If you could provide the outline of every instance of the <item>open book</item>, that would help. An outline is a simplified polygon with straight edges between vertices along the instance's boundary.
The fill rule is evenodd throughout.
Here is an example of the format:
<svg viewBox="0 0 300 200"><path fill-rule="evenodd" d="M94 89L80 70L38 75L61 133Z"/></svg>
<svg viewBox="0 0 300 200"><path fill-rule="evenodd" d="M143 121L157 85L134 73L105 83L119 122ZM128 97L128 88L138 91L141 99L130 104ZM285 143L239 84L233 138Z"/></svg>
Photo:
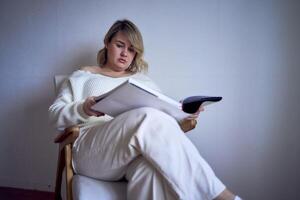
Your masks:
<svg viewBox="0 0 300 200"><path fill-rule="evenodd" d="M172 99L171 98L144 85L132 79L129 79L123 83L112 90L100 96L96 97L96 104L92 106L92 110L93 109L114 117L124 112L134 109L142 107L150 107L155 108L164 112L174 117L177 121L181 121L183 119L187 117L192 113L195 113L202 104L204 106L214 102L220 101L223 98L221 97L195 96L189 97L183 100L181 103Z"/></svg>

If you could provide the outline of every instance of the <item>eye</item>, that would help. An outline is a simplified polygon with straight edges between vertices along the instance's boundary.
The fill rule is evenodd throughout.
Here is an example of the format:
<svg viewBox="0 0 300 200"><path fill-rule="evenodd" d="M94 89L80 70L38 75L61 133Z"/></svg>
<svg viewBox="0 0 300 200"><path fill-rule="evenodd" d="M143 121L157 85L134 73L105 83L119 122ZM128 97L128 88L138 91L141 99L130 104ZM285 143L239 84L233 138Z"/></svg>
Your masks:
<svg viewBox="0 0 300 200"><path fill-rule="evenodd" d="M115 45L119 48L123 47L123 45L118 43Z"/></svg>
<svg viewBox="0 0 300 200"><path fill-rule="evenodd" d="M132 47L131 47L127 50L130 51L128 52L135 53L135 49Z"/></svg>

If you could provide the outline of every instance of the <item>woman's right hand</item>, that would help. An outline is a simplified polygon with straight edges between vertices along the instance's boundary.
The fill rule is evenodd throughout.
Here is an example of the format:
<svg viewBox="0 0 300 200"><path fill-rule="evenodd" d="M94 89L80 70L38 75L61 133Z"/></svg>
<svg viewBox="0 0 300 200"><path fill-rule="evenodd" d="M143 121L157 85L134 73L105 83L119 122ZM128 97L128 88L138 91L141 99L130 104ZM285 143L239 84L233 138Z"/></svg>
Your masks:
<svg viewBox="0 0 300 200"><path fill-rule="evenodd" d="M83 110L85 113L86 114L89 116L95 116L97 117L102 116L105 114L91 109L91 107L95 104L96 104L95 98L94 96L90 96L92 97L89 97L84 101L83 106Z"/></svg>

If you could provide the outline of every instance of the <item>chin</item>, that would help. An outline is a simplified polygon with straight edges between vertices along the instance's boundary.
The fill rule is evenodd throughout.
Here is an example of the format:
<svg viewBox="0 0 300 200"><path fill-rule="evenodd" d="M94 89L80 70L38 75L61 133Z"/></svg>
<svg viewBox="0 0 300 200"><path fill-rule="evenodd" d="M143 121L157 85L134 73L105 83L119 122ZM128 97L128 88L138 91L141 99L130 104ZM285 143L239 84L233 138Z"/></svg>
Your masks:
<svg viewBox="0 0 300 200"><path fill-rule="evenodd" d="M124 71L126 71L129 67L130 66L120 65L116 65L115 70L119 72Z"/></svg>

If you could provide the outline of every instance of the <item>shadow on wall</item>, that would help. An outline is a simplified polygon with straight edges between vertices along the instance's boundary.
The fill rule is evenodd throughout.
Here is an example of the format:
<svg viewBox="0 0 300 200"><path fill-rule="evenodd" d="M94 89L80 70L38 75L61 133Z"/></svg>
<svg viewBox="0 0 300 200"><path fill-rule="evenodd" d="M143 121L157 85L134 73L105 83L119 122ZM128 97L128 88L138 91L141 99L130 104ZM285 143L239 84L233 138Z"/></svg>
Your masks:
<svg viewBox="0 0 300 200"><path fill-rule="evenodd" d="M45 64L42 69L35 66L28 66L28 70L37 69L44 70L37 75L33 74L29 76L22 74L14 74L13 77L8 77L2 80L1 91L3 95L3 99L1 107L1 118L2 124L1 131L2 138L1 148L5 151L0 152L1 164L0 168L3 173L0 176L0 185L5 186L49 191L53 191L55 178L58 146L53 143L56 131L50 124L48 118L48 109L55 99L54 82L53 83L54 75L61 74L67 75L81 66L89 65L96 62L96 53L98 52L88 48L91 44L81 45L80 51L75 49L68 55L62 55L57 59L55 66L49 64Z"/></svg>

